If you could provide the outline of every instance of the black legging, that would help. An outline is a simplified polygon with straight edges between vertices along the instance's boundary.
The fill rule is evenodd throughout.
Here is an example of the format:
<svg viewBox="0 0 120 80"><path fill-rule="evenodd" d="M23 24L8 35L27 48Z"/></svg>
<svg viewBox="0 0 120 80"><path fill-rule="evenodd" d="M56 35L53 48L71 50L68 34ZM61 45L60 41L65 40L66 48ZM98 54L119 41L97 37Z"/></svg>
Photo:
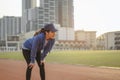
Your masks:
<svg viewBox="0 0 120 80"><path fill-rule="evenodd" d="M40 64L41 57L41 53L39 52L37 52L36 56L36 60L39 67L41 80L45 80L45 72L44 63L42 64ZM28 66L31 60L30 59L30 51L28 50L22 49L22 52L25 59L27 63ZM29 68L27 65L26 74L26 80L30 80L31 76L31 74L32 68Z"/></svg>

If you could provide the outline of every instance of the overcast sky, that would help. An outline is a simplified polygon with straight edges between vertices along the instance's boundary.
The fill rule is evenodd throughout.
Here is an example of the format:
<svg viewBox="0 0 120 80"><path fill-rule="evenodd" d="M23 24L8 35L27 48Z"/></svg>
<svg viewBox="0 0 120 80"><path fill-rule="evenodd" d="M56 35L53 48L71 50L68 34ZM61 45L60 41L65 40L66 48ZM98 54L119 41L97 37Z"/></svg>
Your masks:
<svg viewBox="0 0 120 80"><path fill-rule="evenodd" d="M120 0L75 0L75 4L74 2L75 6L75 29L93 30L97 31L97 35L99 35L106 32L119 30L120 32Z"/></svg>
<svg viewBox="0 0 120 80"><path fill-rule="evenodd" d="M81 29L86 31L90 30L88 31L97 31L97 35L99 35L106 32L115 31L120 31L120 0L74 0L74 16L75 30L81 30ZM23 0L0 0L0 17L7 16L21 16L22 7L20 6L22 6L22 2L21 1Z"/></svg>

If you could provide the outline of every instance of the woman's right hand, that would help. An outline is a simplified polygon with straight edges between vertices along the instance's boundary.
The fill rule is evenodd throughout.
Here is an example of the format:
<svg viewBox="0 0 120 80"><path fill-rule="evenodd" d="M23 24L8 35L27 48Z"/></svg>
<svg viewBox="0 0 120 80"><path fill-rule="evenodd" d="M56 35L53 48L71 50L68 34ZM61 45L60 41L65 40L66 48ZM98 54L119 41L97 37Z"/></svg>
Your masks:
<svg viewBox="0 0 120 80"><path fill-rule="evenodd" d="M40 62L41 65L45 63L45 60L41 60L41 64Z"/></svg>
<svg viewBox="0 0 120 80"><path fill-rule="evenodd" d="M35 65L35 63L31 63L28 65L29 69L33 68Z"/></svg>

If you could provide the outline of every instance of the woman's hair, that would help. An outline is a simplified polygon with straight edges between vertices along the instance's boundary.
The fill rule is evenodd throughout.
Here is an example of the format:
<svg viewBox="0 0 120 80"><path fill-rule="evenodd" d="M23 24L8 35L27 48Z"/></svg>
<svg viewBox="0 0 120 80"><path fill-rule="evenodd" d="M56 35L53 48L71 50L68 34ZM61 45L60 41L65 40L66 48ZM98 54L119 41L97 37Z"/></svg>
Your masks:
<svg viewBox="0 0 120 80"><path fill-rule="evenodd" d="M44 33L45 35L45 32L49 32L51 30L46 30L43 28L41 28L41 29L35 32L34 35L35 36L39 34L40 33Z"/></svg>

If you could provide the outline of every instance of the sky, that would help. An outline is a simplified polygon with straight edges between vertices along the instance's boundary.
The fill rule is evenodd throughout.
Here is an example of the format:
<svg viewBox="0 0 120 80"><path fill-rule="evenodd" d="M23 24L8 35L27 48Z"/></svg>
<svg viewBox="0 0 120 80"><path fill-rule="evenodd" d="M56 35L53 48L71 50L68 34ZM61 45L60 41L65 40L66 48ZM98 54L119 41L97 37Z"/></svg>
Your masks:
<svg viewBox="0 0 120 80"><path fill-rule="evenodd" d="M120 31L120 7L119 3L120 5L120 0L74 0L74 24L75 30L79 30L92 31L96 31L97 36L98 36L104 33L114 31ZM22 0L0 0L0 18L4 16L21 16L22 14Z"/></svg>

